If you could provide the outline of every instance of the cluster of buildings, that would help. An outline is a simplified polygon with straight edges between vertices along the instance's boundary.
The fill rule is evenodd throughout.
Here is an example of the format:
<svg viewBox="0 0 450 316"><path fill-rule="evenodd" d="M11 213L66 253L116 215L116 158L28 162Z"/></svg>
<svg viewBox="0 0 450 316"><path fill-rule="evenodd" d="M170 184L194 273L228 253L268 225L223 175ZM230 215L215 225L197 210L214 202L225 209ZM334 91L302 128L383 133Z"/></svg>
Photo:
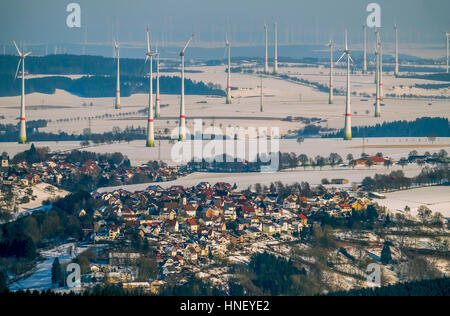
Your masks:
<svg viewBox="0 0 450 316"><path fill-rule="evenodd" d="M157 185L150 186L146 190L134 193L123 190L102 193L96 192L91 193L94 199L102 201L101 206L92 213L96 223L92 238L97 242L119 242L137 235L143 240L153 242L158 271L158 280L163 280L170 275L178 275L185 271L205 271L201 267L207 266L213 258L227 259L237 251L246 251L256 243L268 243L277 240L298 240L303 232L311 225L310 219L316 212L326 212L332 216L349 216L352 212L365 210L372 203L370 199L351 197L348 192L327 193L321 196L305 197L294 193L283 199L278 194L268 192L261 194L248 192L244 193L237 191L228 183L218 183L214 185L204 182L194 187L173 186L165 189ZM79 216L87 216L84 210Z"/></svg>

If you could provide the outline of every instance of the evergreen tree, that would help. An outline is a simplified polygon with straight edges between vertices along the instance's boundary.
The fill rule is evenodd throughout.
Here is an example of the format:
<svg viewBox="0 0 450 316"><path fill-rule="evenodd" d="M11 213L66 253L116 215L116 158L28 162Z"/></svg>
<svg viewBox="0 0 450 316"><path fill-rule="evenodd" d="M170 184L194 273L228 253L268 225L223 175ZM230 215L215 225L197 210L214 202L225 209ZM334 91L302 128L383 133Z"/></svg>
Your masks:
<svg viewBox="0 0 450 316"><path fill-rule="evenodd" d="M61 285L63 280L63 275L62 268L61 266L58 258L55 258L52 265L52 271L51 269L52 277L52 283L54 284Z"/></svg>
<svg viewBox="0 0 450 316"><path fill-rule="evenodd" d="M381 253L381 263L384 265L386 265L392 262L392 260L391 251L389 246L389 242L385 242Z"/></svg>

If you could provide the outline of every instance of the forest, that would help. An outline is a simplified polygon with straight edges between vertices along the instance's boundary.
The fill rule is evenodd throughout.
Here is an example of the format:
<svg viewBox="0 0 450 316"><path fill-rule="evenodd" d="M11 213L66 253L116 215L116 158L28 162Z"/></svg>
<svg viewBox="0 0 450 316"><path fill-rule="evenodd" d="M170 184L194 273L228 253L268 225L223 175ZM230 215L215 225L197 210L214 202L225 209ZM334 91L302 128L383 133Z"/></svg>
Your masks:
<svg viewBox="0 0 450 316"><path fill-rule="evenodd" d="M448 118L438 118L422 117L424 118L419 118L414 121L403 121L385 122L374 126L352 127L352 134L354 138L371 137L450 137L450 130ZM343 129L341 131L324 135L323 138L339 138L343 137Z"/></svg>
<svg viewBox="0 0 450 316"><path fill-rule="evenodd" d="M115 97L116 76L105 76L95 75L93 76L86 76L76 79L60 76L52 76L26 79L25 90L26 94L35 93L54 94L57 89L66 91L74 95L85 98ZM139 93L148 93L149 87L149 77L127 76L121 75L121 96L126 97ZM225 92L221 90L219 86L214 85L210 83L196 82L189 79L185 79L185 93L189 95L210 95L225 96ZM21 94L21 79L14 80L14 74L0 74L0 97L13 96L17 96ZM181 78L174 76L160 76L160 94L180 94ZM156 92L156 77L153 80L153 88L155 94Z"/></svg>

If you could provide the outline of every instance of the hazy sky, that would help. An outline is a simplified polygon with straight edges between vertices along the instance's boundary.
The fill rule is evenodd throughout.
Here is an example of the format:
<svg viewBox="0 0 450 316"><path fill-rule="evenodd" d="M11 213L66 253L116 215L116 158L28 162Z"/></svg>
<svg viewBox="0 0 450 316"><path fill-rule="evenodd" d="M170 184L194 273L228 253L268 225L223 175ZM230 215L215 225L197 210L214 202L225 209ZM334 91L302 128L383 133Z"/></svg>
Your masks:
<svg viewBox="0 0 450 316"><path fill-rule="evenodd" d="M262 23L278 21L280 44L289 43L320 43L326 41L333 33L335 39L341 41L344 27L348 27L350 39L354 42L360 42L361 36L360 29L367 17L366 9L367 3L376 2L382 6L382 24L384 28L384 38L390 40L392 36L392 25L398 23L403 41L411 42L438 43L444 42L444 36L441 32L450 31L450 0L379 0L375 1L353 0L224 0L126 0L0 0L0 43L9 44L12 38L29 43L82 43L86 37L88 42L109 42L117 27L120 40L127 42L144 41L145 25L149 24L152 31L153 40L162 43L184 41L194 32L197 36L195 44L206 45L211 42L223 41L224 33L228 31L233 42L262 43L263 37ZM69 29L66 25L66 5L72 2L80 3L82 27Z"/></svg>

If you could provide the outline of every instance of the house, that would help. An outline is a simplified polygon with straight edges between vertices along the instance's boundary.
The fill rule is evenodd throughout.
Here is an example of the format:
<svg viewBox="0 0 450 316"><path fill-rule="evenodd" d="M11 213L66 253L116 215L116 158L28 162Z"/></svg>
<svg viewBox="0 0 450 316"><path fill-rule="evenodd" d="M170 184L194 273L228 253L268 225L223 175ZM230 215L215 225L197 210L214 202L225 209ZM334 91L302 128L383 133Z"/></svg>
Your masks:
<svg viewBox="0 0 450 316"><path fill-rule="evenodd" d="M291 197L287 198L283 201L283 208L288 209L293 209L297 208L297 205L296 200Z"/></svg>
<svg viewBox="0 0 450 316"><path fill-rule="evenodd" d="M197 253L194 247L190 246L188 246L185 250L185 258L191 261L197 261L198 257Z"/></svg>
<svg viewBox="0 0 450 316"><path fill-rule="evenodd" d="M374 156L367 156L369 157L365 157L355 160L354 162L356 166L362 165L360 166L365 166L369 165L369 162L372 165L383 165L385 162L387 160L382 157Z"/></svg>
<svg viewBox="0 0 450 316"><path fill-rule="evenodd" d="M198 225L195 219L187 219L185 222L186 227L189 232L193 233L197 232L199 226Z"/></svg>
<svg viewBox="0 0 450 316"><path fill-rule="evenodd" d="M120 233L120 227L115 225L110 225L108 228L108 236L109 240L115 240L118 236Z"/></svg>
<svg viewBox="0 0 450 316"><path fill-rule="evenodd" d="M300 224L304 227L306 227L308 225L307 218L307 217L302 214L299 214L298 217L300 221Z"/></svg>

